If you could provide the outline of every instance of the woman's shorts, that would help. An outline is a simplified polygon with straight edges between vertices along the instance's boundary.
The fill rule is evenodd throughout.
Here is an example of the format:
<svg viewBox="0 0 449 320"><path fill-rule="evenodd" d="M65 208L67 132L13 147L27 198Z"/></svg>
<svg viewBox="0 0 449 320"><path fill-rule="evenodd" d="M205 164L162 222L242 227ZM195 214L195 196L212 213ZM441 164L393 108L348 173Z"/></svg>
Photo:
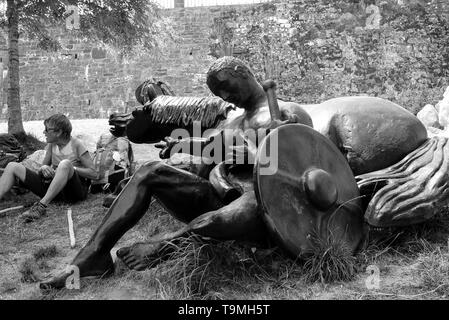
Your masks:
<svg viewBox="0 0 449 320"><path fill-rule="evenodd" d="M55 200L60 200L68 202L75 202L86 199L87 197L90 184L90 180L80 177L75 170L72 177L67 183L63 190L58 194ZM47 191L51 181L46 181L41 174L37 173L29 168L26 168L26 173L25 180L21 184L21 185L40 197L44 197Z"/></svg>

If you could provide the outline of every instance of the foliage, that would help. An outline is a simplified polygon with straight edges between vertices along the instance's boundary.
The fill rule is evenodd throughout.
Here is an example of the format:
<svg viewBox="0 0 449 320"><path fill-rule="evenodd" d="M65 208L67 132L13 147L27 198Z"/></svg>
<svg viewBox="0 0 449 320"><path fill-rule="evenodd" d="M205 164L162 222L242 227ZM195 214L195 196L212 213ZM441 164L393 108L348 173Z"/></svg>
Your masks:
<svg viewBox="0 0 449 320"><path fill-rule="evenodd" d="M99 41L112 47L117 48L124 53L129 53L135 48L140 47L146 49L157 47L161 42L160 34L169 29L164 26L158 5L154 1L140 0L114 1L110 0L34 0L28 1L16 0L19 16L20 30L21 34L38 41L38 46L44 50L55 51L61 48L57 32L53 32L56 27L65 27L66 20L71 18L72 12L66 9L68 5L78 6L79 18L79 29L66 30L78 36ZM6 15L0 15L0 27L7 28Z"/></svg>
<svg viewBox="0 0 449 320"><path fill-rule="evenodd" d="M368 1L334 1L320 0L306 1L302 0L288 3L266 4L252 7L244 11L227 12L214 21L211 49L216 53L219 42L223 40L222 46L233 46L233 53L249 63L260 80L273 77L278 83L279 97L306 103L317 103L336 96L366 94L387 98L415 112L428 103L437 103L448 84L449 38L449 20L443 10L438 9L435 0L423 6L419 1L410 1L400 5L396 0L370 1L379 8L381 20L378 27L370 28L366 27L371 14L367 10Z"/></svg>
<svg viewBox="0 0 449 320"><path fill-rule="evenodd" d="M158 43L162 43L158 35L165 30L168 30L160 18L158 6L153 1L141 0L128 0L124 1L102 0L33 0L29 1L19 0L7 0L6 7L4 1L0 7L0 28L8 30L9 77L8 100L9 117L8 122L8 132L12 134L24 134L20 102L19 65L19 51L18 43L20 34L37 41L39 47L46 50L55 51L61 48L58 36L58 26L65 23L68 28L77 36L91 39L102 43L118 50L121 55L128 54L139 49L144 50L157 47Z"/></svg>
<svg viewBox="0 0 449 320"><path fill-rule="evenodd" d="M15 134L14 136L24 148L25 152L26 152L27 156L35 152L35 151L44 149L46 144L45 142L39 140L35 135L28 133L27 134L23 133L24 134Z"/></svg>

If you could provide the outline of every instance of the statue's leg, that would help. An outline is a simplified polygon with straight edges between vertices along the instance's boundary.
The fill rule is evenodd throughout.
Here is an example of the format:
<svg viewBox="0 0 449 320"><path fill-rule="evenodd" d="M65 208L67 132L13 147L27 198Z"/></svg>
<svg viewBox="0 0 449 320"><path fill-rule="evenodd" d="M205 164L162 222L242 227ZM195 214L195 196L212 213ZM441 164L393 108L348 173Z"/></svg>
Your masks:
<svg viewBox="0 0 449 320"><path fill-rule="evenodd" d="M194 233L207 237L223 240L242 240L255 241L266 240L267 234L265 230L265 226L260 216L257 212L257 203L254 191L249 191L231 203L217 210L211 211L203 214L194 219L184 227L178 231L154 237L143 243L137 243L129 247L122 248L117 251L117 256L130 268L136 270L143 270L149 267L153 267L159 262L168 257L170 252L177 247L171 243L177 239L188 235Z"/></svg>
<svg viewBox="0 0 449 320"><path fill-rule="evenodd" d="M115 244L123 235L127 231L134 226L147 211L153 195L158 197L174 215L178 219L185 222L191 221L202 213L220 208L223 204L209 181L186 171L172 167L161 162L152 162L144 165L136 172L111 206L102 222L86 245L81 250L71 264L79 268L81 276L100 276L113 270L113 264L110 251ZM62 286L69 274L64 273L40 285L44 288L57 288Z"/></svg>
<svg viewBox="0 0 449 320"><path fill-rule="evenodd" d="M103 206L107 208L109 208L129 181L131 179L130 177L124 179L119 182L113 193L109 194L104 198L103 202ZM168 161L163 161L167 164L170 165L179 169L182 169L186 171L189 171L199 176L207 178L209 171L203 172L202 171L197 169L197 167L191 164L187 164L183 163L179 164L172 164L169 159Z"/></svg>

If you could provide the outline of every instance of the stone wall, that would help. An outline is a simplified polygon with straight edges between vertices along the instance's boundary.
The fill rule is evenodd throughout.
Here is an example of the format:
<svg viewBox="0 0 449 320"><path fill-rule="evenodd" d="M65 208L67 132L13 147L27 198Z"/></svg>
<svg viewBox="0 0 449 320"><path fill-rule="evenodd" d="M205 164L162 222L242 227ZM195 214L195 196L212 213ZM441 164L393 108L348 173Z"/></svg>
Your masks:
<svg viewBox="0 0 449 320"><path fill-rule="evenodd" d="M138 105L134 95L135 88L147 78L154 77L168 82L178 95L206 95L210 94L205 83L205 74L209 65L215 59L209 54L209 29L213 22L213 15L219 16L223 7L206 8L172 9L163 12L171 21L176 39L168 41L167 48L131 57L121 57L112 51L97 44L77 38L74 30L70 31L63 29L55 33L60 37L63 49L55 53L46 52L37 48L37 42L20 41L20 75L22 115L24 121L42 119L56 112L67 114L73 119L107 117L110 112L129 110ZM2 110L0 119L7 119L6 99L6 89L7 79L3 79L1 94ZM5 35L0 35L0 51L4 68L7 66L7 56Z"/></svg>
<svg viewBox="0 0 449 320"><path fill-rule="evenodd" d="M287 3L266 4L245 10L230 10L214 21L215 29L220 30L222 43L251 65L259 78L274 78L278 83L279 96L305 103L315 103L337 96L366 94L389 99L415 112L428 103L435 103L441 99L445 89L449 84L449 2L444 0L425 1L411 0L387 0L383 1L355 0L304 0Z"/></svg>
<svg viewBox="0 0 449 320"><path fill-rule="evenodd" d="M22 41L20 46L21 100L24 120L42 119L55 112L69 114L72 119L106 117L111 112L128 110L138 105L134 97L135 87L148 77L155 77L168 82L178 95L210 95L205 82L205 72L214 58L228 53L238 56L250 64L259 79L274 78L278 83L280 97L304 103L316 103L335 96L366 94L387 98L415 112L426 104L438 102L449 83L449 25L446 1L433 0L431 4L422 5L420 0L386 0L382 1L358 0L303 0L274 2L269 4L169 9L164 12L177 36L174 41L167 41L167 47L161 52L157 51L125 58L92 42L77 39L76 32L62 29L59 33L64 49L56 53L49 53L38 49L33 41ZM5 78L0 82L2 107L1 119L7 118ZM4 39L0 34L0 56L3 66L8 65Z"/></svg>

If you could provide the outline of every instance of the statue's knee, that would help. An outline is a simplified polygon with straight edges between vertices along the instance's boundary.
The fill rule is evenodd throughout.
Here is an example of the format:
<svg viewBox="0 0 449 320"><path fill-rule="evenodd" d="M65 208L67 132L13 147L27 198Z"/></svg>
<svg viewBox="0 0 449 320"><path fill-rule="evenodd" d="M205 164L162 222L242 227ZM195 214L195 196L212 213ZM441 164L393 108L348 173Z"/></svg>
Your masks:
<svg viewBox="0 0 449 320"><path fill-rule="evenodd" d="M152 161L146 163L139 168L133 175L134 179L145 179L153 175L158 175L159 169L164 166L163 162L159 161Z"/></svg>

